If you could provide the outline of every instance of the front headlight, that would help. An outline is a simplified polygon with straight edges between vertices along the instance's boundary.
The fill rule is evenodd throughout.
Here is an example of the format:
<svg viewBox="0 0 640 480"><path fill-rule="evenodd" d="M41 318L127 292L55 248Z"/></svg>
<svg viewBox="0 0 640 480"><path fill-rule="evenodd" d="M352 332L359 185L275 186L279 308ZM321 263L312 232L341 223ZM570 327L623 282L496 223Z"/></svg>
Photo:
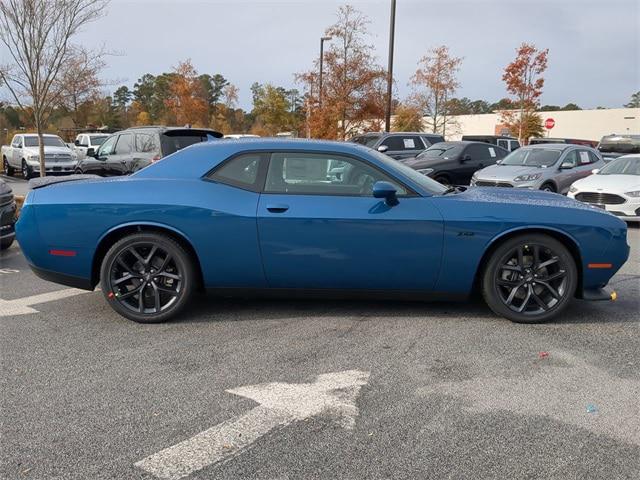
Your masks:
<svg viewBox="0 0 640 480"><path fill-rule="evenodd" d="M635 198L640 197L640 190L636 190L636 191L625 192L624 194L628 196L633 197Z"/></svg>
<svg viewBox="0 0 640 480"><path fill-rule="evenodd" d="M579 190L574 186L572 185L571 187L570 185L569 192L571 193L575 193Z"/></svg>
<svg viewBox="0 0 640 480"><path fill-rule="evenodd" d="M432 168L428 168L424 169L418 169L417 172L422 174L426 176L433 172L435 170Z"/></svg>
<svg viewBox="0 0 640 480"><path fill-rule="evenodd" d="M542 174L541 173L537 173L535 174L531 174L521 175L515 178L514 181L517 182L523 182L532 181L536 180L540 178Z"/></svg>
<svg viewBox="0 0 640 480"><path fill-rule="evenodd" d="M38 161L39 159L39 155L30 155L26 158L30 161Z"/></svg>

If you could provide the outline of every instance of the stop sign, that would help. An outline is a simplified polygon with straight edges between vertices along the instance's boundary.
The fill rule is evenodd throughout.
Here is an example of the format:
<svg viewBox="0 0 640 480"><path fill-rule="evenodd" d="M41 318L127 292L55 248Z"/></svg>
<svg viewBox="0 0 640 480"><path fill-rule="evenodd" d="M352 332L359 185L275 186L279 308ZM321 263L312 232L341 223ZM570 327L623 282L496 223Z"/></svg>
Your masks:
<svg viewBox="0 0 640 480"><path fill-rule="evenodd" d="M555 125L555 120L552 118L547 118L545 121L544 125L546 129L551 130Z"/></svg>

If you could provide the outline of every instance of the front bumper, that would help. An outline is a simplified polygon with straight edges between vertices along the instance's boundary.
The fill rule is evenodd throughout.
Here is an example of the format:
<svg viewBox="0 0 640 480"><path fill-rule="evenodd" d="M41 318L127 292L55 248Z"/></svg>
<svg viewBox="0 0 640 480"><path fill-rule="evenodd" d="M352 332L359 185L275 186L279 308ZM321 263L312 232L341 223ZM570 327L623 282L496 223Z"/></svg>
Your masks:
<svg viewBox="0 0 640 480"><path fill-rule="evenodd" d="M618 217L623 220L631 222L640 222L640 198L629 197L624 195L618 195L626 200L625 203L613 204L603 204L587 202L582 202L600 208ZM576 192L569 192L567 197L576 199L576 196L582 192L578 191Z"/></svg>
<svg viewBox="0 0 640 480"><path fill-rule="evenodd" d="M70 173L74 172L77 164L76 160L68 162L49 162L45 163L45 172L48 173ZM28 161L27 163L33 172L40 172L40 166L39 162Z"/></svg>

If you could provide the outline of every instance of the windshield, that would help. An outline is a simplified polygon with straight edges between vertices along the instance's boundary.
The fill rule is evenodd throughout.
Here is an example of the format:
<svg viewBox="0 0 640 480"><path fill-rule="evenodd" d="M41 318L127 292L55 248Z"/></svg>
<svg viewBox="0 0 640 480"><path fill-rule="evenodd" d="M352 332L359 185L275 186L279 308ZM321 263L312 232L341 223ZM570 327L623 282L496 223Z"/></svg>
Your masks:
<svg viewBox="0 0 640 480"><path fill-rule="evenodd" d="M44 141L44 146L59 147L64 147L66 146L62 140L58 137L51 137L47 136L43 137ZM37 136L24 136L24 147L35 147L39 145L38 138Z"/></svg>
<svg viewBox="0 0 640 480"><path fill-rule="evenodd" d="M563 151L538 148L521 148L511 153L504 158L500 165L521 166L543 167L547 167L555 164Z"/></svg>
<svg viewBox="0 0 640 480"><path fill-rule="evenodd" d="M598 147L598 151L605 153L640 154L640 136L633 135L635 136L623 137L615 137L603 138Z"/></svg>
<svg viewBox="0 0 640 480"><path fill-rule="evenodd" d="M409 178L428 192L432 194L442 194L448 189L445 186L407 166L402 163L397 161L386 155L373 150L373 155L392 170L399 171L404 175Z"/></svg>
<svg viewBox="0 0 640 480"><path fill-rule="evenodd" d="M640 176L640 157L634 157L626 158L622 157L613 161L601 169L599 175L631 175Z"/></svg>
<svg viewBox="0 0 640 480"><path fill-rule="evenodd" d="M418 155L416 158L420 159L427 158L446 158L444 159L452 158L458 156L462 152L463 148L461 145L451 145L443 143L439 143L430 147L426 150Z"/></svg>
<svg viewBox="0 0 640 480"><path fill-rule="evenodd" d="M368 135L364 136L361 136L351 139L351 142L360 144L372 148L377 142L380 138L382 136L378 135Z"/></svg>
<svg viewBox="0 0 640 480"><path fill-rule="evenodd" d="M103 144L104 142L108 137L108 134L107 136L95 137L91 137L91 144L97 146Z"/></svg>
<svg viewBox="0 0 640 480"><path fill-rule="evenodd" d="M168 155L194 144L204 142L215 140L216 138L206 132L200 132L194 131L192 132L170 132L162 135L162 142L164 155Z"/></svg>

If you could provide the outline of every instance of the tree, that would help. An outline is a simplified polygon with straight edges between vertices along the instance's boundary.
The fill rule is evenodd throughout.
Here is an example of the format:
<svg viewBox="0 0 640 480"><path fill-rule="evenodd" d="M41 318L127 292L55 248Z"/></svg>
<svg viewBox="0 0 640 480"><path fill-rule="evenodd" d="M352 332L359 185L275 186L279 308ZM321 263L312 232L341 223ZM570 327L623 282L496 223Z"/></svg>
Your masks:
<svg viewBox="0 0 640 480"><path fill-rule="evenodd" d="M483 100L479 100L471 101L468 97L458 98L453 97L447 101L447 108L446 108L448 115L458 115L481 114L491 113L491 104Z"/></svg>
<svg viewBox="0 0 640 480"><path fill-rule="evenodd" d="M297 80L306 87L305 104L310 134L315 137L345 139L353 135L364 127L375 128L384 114L385 85L386 74L383 68L379 66L373 52L373 46L368 43L369 37L367 29L369 21L362 13L350 5L340 7L337 13L337 21L325 31L325 35L333 38L325 53L322 100L322 108L319 108L318 85L319 62L315 61L315 69L297 75Z"/></svg>
<svg viewBox="0 0 640 480"><path fill-rule="evenodd" d="M633 93L631 96L630 102L624 105L624 107L629 108L640 108L640 91Z"/></svg>
<svg viewBox="0 0 640 480"><path fill-rule="evenodd" d="M205 101L198 94L200 91L201 83L197 73L190 60L179 63L174 69L174 75L169 78L168 93L168 97L164 101L165 106L175 116L175 122L179 125L192 125L203 126L208 125L208 107Z"/></svg>
<svg viewBox="0 0 640 480"><path fill-rule="evenodd" d="M532 134L530 128L535 117L534 113L538 108L540 98L544 84L543 74L547 67L548 49L539 50L532 44L523 43L516 51L517 55L514 61L507 65L502 78L506 85L508 93L515 97L511 102L516 110L503 112L503 122L513 134L517 134L519 140L523 145Z"/></svg>
<svg viewBox="0 0 640 480"><path fill-rule="evenodd" d="M30 106L39 140L40 175L45 176L45 164L43 134L52 110L60 98L60 75L65 65L70 59L74 51L71 40L85 25L101 16L107 4L107 0L1 0L0 5L0 40L9 52L14 63L0 67L0 77L16 102L21 107Z"/></svg>
<svg viewBox="0 0 640 480"><path fill-rule="evenodd" d="M418 132L423 130L423 117L420 108L417 106L409 104L401 104L396 108L392 126L393 131L406 132Z"/></svg>
<svg viewBox="0 0 640 480"><path fill-rule="evenodd" d="M576 104L574 103L569 103L562 107L561 110L566 111L582 110L582 108Z"/></svg>
<svg viewBox="0 0 640 480"><path fill-rule="evenodd" d="M410 81L415 90L413 94L415 100L421 107L424 113L428 116L426 123L429 129L434 133L446 134L447 124L450 120L449 101L459 86L456 76L463 59L452 56L445 45L430 49L418 62L418 68Z"/></svg>
<svg viewBox="0 0 640 480"><path fill-rule="evenodd" d="M79 112L79 107L90 100L94 100L98 98L105 83L99 78L99 74L106 64L103 59L103 52L91 52L81 47L73 47L68 60L64 64L58 81L60 93L59 104L67 109L71 112L72 118L76 127L80 125Z"/></svg>
<svg viewBox="0 0 640 480"><path fill-rule="evenodd" d="M292 122L293 118L290 111L291 107L289 100L284 89L268 84L263 85L255 83L252 87L252 91L254 99L253 111L252 111L257 123L265 134L272 136L281 131L287 131L296 127Z"/></svg>

